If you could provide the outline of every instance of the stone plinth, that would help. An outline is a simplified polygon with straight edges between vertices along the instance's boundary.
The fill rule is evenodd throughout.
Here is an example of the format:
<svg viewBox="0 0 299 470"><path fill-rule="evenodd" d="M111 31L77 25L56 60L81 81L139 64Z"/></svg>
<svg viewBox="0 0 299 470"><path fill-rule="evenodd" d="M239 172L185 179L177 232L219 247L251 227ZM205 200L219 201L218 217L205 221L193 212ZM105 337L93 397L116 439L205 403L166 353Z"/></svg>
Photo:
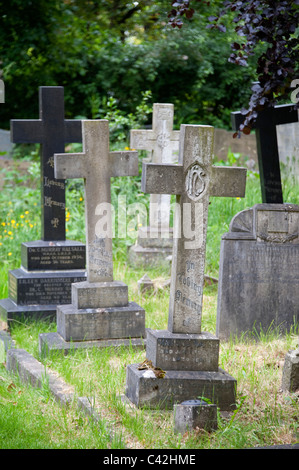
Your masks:
<svg viewBox="0 0 299 470"><path fill-rule="evenodd" d="M172 409L175 403L201 396L208 399L222 410L231 411L235 409L236 395L236 380L220 368L217 372L204 371L174 370L168 370L163 378L157 378L152 370L138 370L139 364L134 364L127 367L126 388L126 395L132 403L141 408L148 407L152 409Z"/></svg>
<svg viewBox="0 0 299 470"><path fill-rule="evenodd" d="M164 370L181 370L182 367L186 367L190 371L202 370L209 371L218 371L219 347L219 339L209 333L193 334L173 334L166 330L149 330L147 332L147 358Z"/></svg>

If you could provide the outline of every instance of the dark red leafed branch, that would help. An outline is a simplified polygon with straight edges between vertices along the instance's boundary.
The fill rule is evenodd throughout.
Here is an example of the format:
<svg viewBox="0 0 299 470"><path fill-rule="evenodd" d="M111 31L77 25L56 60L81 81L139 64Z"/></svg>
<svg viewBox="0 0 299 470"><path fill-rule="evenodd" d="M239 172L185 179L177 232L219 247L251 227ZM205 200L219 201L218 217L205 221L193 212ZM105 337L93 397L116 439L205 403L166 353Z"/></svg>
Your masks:
<svg viewBox="0 0 299 470"><path fill-rule="evenodd" d="M299 50L298 39L295 34L299 24L299 0L285 0L279 1L261 0L223 1L223 7L218 16L209 16L207 28L216 29L224 33L226 29L222 21L223 17L230 11L235 12L234 22L236 32L240 38L240 42L231 43L232 52L227 61L242 66L247 66L249 56L255 54L256 46L261 43L267 44L267 48L257 59L257 74L258 82L252 86L252 94L247 109L243 109L244 120L238 131L249 134L259 111L265 108L274 106L278 100L284 99L290 95L292 81L299 78ZM189 19L193 17L195 4L199 2L209 5L211 3L200 0L176 0L171 3L172 9L169 14L169 24L180 29L183 25L183 16ZM298 101L293 107L299 108Z"/></svg>

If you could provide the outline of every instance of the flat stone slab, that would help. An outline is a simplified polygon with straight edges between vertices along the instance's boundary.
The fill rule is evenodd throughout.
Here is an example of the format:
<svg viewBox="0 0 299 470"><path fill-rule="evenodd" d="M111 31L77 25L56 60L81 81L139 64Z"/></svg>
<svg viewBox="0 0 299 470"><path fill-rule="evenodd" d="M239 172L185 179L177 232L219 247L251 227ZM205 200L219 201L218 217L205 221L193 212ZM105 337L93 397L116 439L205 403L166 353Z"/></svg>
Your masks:
<svg viewBox="0 0 299 470"><path fill-rule="evenodd" d="M76 309L72 304L59 306L57 308L57 332L62 336L65 341L83 341L104 339L135 338L145 337L145 310L134 302L129 302L127 306L123 307L94 308L88 309Z"/></svg>
<svg viewBox="0 0 299 470"><path fill-rule="evenodd" d="M219 339L209 333L193 334L185 334L171 333L167 330L157 330L147 329L147 359L152 361L152 363L164 370L180 370L183 368L192 371L218 371L219 349Z"/></svg>
<svg viewBox="0 0 299 470"><path fill-rule="evenodd" d="M145 406L154 409L171 409L175 403L180 403L186 400L195 399L199 397L203 397L209 399L212 403L217 405L222 411L231 411L235 409L236 395L236 387L237 383L235 379L220 368L217 372L199 371L166 371L164 378L157 378L152 370L138 370L139 364L132 364L127 367L126 388L125 394L130 401L140 408Z"/></svg>
<svg viewBox="0 0 299 470"><path fill-rule="evenodd" d="M109 339L89 341L77 341L68 342L63 339L58 333L54 332L52 333L44 333L39 335L39 352L42 357L49 355L52 353L61 352L66 355L70 352L80 349L103 348L111 347L132 346L139 349L144 349L147 341L143 338L131 338L113 339Z"/></svg>
<svg viewBox="0 0 299 470"><path fill-rule="evenodd" d="M0 299L0 320L6 323L9 327L12 322L17 321L22 321L23 319L30 318L37 320L49 320L55 322L56 320L56 312L57 306L52 304L48 305L26 305L22 306L18 305L13 301L9 298L5 299Z"/></svg>

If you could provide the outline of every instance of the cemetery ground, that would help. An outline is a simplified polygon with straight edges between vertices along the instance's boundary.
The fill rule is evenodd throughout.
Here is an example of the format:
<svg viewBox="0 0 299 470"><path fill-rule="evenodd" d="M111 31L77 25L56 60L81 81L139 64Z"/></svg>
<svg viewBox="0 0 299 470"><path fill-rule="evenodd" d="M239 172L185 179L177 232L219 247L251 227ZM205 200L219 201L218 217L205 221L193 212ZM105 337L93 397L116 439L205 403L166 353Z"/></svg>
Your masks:
<svg viewBox="0 0 299 470"><path fill-rule="evenodd" d="M65 408L55 402L46 380L40 389L24 384L19 377L8 372L4 363L0 364L0 449L124 449L236 449L297 443L298 439L299 398L298 393L281 392L282 369L286 352L296 347L298 340L298 325L288 334L281 336L273 329L257 335L255 330L240 338L220 343L220 356L219 365L237 380L237 409L230 413L218 412L218 429L211 433L198 429L183 435L173 433L173 410L157 410L137 409L122 399L125 389L127 365L144 361L145 350L126 347L79 350L64 356L58 354L43 358L38 355L38 334L56 331L56 323L28 320L23 323L14 322L9 331L16 347L24 349L42 363L47 371L52 371L64 380L77 397L89 397L94 405L99 420L93 420L79 411L72 403ZM5 185L0 194L0 298L7 297L8 271L20 267L20 247L22 242L40 239L40 219L39 165L34 161L26 177L17 171L5 173ZM126 283L129 288L129 298L143 307L146 313L146 328L163 329L167 328L169 288L165 283L171 275L168 268L146 269L146 273L154 282L155 288L152 293L140 294L136 282L144 275L145 270L130 267L127 261L127 250L135 239L113 239L114 278ZM242 210L262 201L258 173L248 172L245 198L210 198L206 262L206 276L217 279L221 235L227 232L232 217ZM83 180L70 180L67 184L67 206L66 219L67 239L85 242ZM140 192L140 178L114 178L112 186L112 203L116 203L119 194L126 195L127 203L148 201L148 196ZM202 330L216 334L217 283L207 281L204 290ZM299 204L299 190L289 176L283 173L284 201ZM230 163L237 157L230 154Z"/></svg>

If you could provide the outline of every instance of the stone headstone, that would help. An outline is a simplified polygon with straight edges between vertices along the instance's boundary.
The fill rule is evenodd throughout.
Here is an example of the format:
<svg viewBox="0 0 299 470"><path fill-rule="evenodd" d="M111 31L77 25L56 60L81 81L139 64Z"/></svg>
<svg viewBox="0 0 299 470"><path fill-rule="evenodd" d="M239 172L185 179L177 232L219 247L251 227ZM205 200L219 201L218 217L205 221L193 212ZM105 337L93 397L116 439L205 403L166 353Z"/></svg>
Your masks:
<svg viewBox="0 0 299 470"><path fill-rule="evenodd" d="M71 283L86 280L85 263L85 245L80 242L65 240L65 181L54 177L54 152L64 152L65 143L82 142L81 120L64 120L64 87L39 87L39 103L40 119L16 120L11 120L11 141L17 143L41 143L41 221L42 231L40 240L25 242L21 244L21 268L9 271L9 298L0 301L0 315L4 321L10 321L24 316L41 318L48 317L55 321L56 315L56 305L61 304L68 304L71 300Z"/></svg>
<svg viewBox="0 0 299 470"><path fill-rule="evenodd" d="M299 319L298 313L299 297L299 206L292 204L257 204L252 208L242 211L233 218L230 225L229 232L223 235L221 242L218 290L217 325L216 333L220 339L226 340L231 337L268 331L275 328L282 332L289 330Z"/></svg>
<svg viewBox="0 0 299 470"><path fill-rule="evenodd" d="M137 152L109 152L109 124L107 120L83 120L82 124L83 128L83 153L75 154L54 154L55 177L60 178L84 178L85 196L86 253L87 261L87 281L72 284L72 298L70 304L57 306L57 333L51 333L40 336L40 351L44 354L53 349L66 352L72 348L83 348L97 346L105 346L113 341L113 345L128 344L130 339L137 345L144 346L143 338L145 334L145 311L135 303L128 301L128 288L123 282L113 281L112 236L112 216L110 178L117 176L131 176L138 175L138 157Z"/></svg>
<svg viewBox="0 0 299 470"><path fill-rule="evenodd" d="M170 194L150 194L150 203L149 226L139 228L137 244L132 246L129 251L129 260L132 265L141 266L158 265L162 262L169 264L167 258L171 255L173 231L170 227ZM151 161L156 164L169 163L174 163L177 159L177 154L179 146L179 131L173 130L174 108L173 104L159 103L154 103L153 108L153 121L151 130L131 130L130 137L130 147L139 150L146 150L150 153Z"/></svg>
<svg viewBox="0 0 299 470"><path fill-rule="evenodd" d="M155 368L160 368L166 372L163 378L155 378L155 370L145 370L136 363L127 367L126 395L136 406L161 407L169 407L178 402L203 396L227 411L234 406L236 381L218 366L219 350L219 339L212 335L201 331L201 323L208 208L210 195L228 197L245 196L246 169L240 168L220 167L212 166L213 128L209 126L181 125L179 161L178 165L165 164L143 163L142 190L149 193L165 193L176 194L176 204L169 307L168 330L147 330L146 356Z"/></svg>
<svg viewBox="0 0 299 470"><path fill-rule="evenodd" d="M283 197L279 159L279 154L277 134L277 126L280 125L298 122L298 113L293 104L287 104L285 105L280 105L261 111L258 115L256 122L254 126L256 138L262 197L262 203L283 203ZM246 117L239 112L233 112L231 115L233 129L237 130Z"/></svg>

